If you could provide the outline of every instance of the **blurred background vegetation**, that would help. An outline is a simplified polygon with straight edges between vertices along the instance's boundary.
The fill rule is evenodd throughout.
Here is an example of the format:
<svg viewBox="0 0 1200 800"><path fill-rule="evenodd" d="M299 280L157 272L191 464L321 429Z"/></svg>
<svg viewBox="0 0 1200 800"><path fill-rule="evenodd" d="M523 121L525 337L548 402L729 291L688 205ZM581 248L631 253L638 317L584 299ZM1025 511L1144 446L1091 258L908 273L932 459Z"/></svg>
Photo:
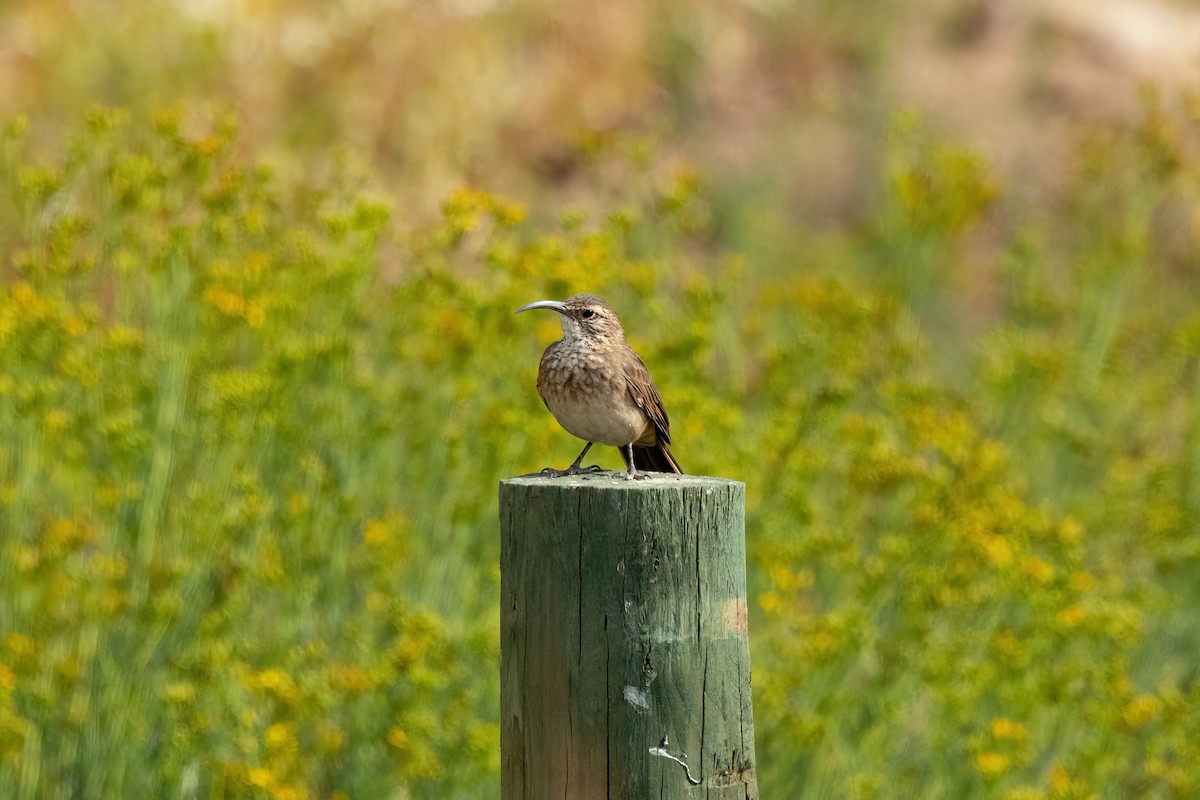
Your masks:
<svg viewBox="0 0 1200 800"><path fill-rule="evenodd" d="M495 798L499 794L496 480L571 460L577 446L545 413L533 387L539 349L557 336L555 322L512 317L522 302L592 290L612 300L663 391L684 468L745 481L759 783L766 798L1186 798L1200 793L1200 411L1200 86L1200 13L1183 0L845 2L300 2L39 0L0 8L0 677L0 795L11 797Z"/></svg>

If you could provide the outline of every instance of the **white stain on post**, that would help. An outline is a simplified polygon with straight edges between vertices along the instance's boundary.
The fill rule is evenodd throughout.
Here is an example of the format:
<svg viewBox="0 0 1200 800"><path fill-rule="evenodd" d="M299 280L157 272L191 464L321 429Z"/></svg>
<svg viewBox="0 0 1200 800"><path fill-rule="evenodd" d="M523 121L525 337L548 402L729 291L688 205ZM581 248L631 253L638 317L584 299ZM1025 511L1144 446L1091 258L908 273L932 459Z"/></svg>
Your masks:
<svg viewBox="0 0 1200 800"><path fill-rule="evenodd" d="M623 694L626 701L636 710L640 712L646 712L649 708L649 700L646 692L631 685L626 685L623 690Z"/></svg>
<svg viewBox="0 0 1200 800"><path fill-rule="evenodd" d="M737 635L744 636L748 635L748 616L747 603L744 597L727 599L722 607L722 622L726 631Z"/></svg>

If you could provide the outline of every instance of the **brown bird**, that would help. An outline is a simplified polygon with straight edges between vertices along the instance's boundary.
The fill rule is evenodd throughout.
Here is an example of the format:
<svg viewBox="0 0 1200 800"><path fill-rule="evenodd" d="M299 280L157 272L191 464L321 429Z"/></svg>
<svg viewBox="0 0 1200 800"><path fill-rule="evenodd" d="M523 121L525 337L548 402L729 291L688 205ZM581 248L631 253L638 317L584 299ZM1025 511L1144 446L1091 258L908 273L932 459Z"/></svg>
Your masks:
<svg viewBox="0 0 1200 800"><path fill-rule="evenodd" d="M594 442L617 447L625 463L629 480L634 478L638 470L683 473L669 449L669 421L659 393L642 359L627 345L621 324L610 304L594 294L580 294L563 301L542 300L522 306L516 313L534 309L550 309L559 313L564 337L548 346L540 360L537 389L548 409L564 429L588 443L567 470L543 469L553 477L580 474L582 460ZM600 470L595 465L586 470Z"/></svg>

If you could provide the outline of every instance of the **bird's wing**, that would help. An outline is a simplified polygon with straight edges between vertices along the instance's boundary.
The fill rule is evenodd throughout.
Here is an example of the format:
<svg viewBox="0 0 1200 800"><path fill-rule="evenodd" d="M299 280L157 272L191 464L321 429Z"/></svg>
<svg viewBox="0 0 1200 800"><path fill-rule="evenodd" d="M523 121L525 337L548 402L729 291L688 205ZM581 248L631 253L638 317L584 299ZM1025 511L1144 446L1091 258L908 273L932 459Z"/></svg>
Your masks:
<svg viewBox="0 0 1200 800"><path fill-rule="evenodd" d="M557 350L562 343L562 340L558 340L547 346L540 360L536 385L539 396L548 409L550 409L549 403L546 397L546 382L548 374L552 367L547 366L555 360Z"/></svg>
<svg viewBox="0 0 1200 800"><path fill-rule="evenodd" d="M648 417L654 426L657 435L664 443L670 443L669 420L660 395L642 359L630 349L631 359L625 359L625 376L629 395Z"/></svg>

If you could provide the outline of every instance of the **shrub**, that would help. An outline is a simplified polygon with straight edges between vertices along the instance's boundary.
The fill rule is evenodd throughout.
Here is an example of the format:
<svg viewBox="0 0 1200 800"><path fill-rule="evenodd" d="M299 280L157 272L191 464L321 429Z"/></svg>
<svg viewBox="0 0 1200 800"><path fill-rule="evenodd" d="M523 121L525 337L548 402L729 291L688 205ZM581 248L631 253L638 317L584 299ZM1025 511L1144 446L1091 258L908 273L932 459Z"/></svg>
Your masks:
<svg viewBox="0 0 1200 800"><path fill-rule="evenodd" d="M9 123L0 142L0 243L10 271L0 295L0 791L7 796L496 796L498 751L496 478L567 462L577 449L547 416L533 389L538 356L558 325L511 314L526 301L591 289L611 299L664 394L685 469L746 480L759 781L767 794L794 797L996 797L1187 796L1197 789L1197 585L1197 323L1190 294L1165 273L1195 268L1195 242L1163 242L1161 221L1195 199L1196 158L1185 128L1152 113L1145 129L1082 149L1085 170L1054 215L1020 219L1003 242L1002 308L961 371L934 339L962 334L942 309L974 225L1006 198L975 156L921 134L903 135L873 222L830 247L853 268L837 280L785 263L751 263L722 247L722 219L700 174L641 157L622 198L554 216L475 188L451 195L436 226L417 227L346 169L317 186L299 189L237 153L235 121L215 114L200 126L166 110L148 125L106 109L91 114L58 163L35 164L20 123ZM625 158L618 142L594 153L597 178Z"/></svg>

